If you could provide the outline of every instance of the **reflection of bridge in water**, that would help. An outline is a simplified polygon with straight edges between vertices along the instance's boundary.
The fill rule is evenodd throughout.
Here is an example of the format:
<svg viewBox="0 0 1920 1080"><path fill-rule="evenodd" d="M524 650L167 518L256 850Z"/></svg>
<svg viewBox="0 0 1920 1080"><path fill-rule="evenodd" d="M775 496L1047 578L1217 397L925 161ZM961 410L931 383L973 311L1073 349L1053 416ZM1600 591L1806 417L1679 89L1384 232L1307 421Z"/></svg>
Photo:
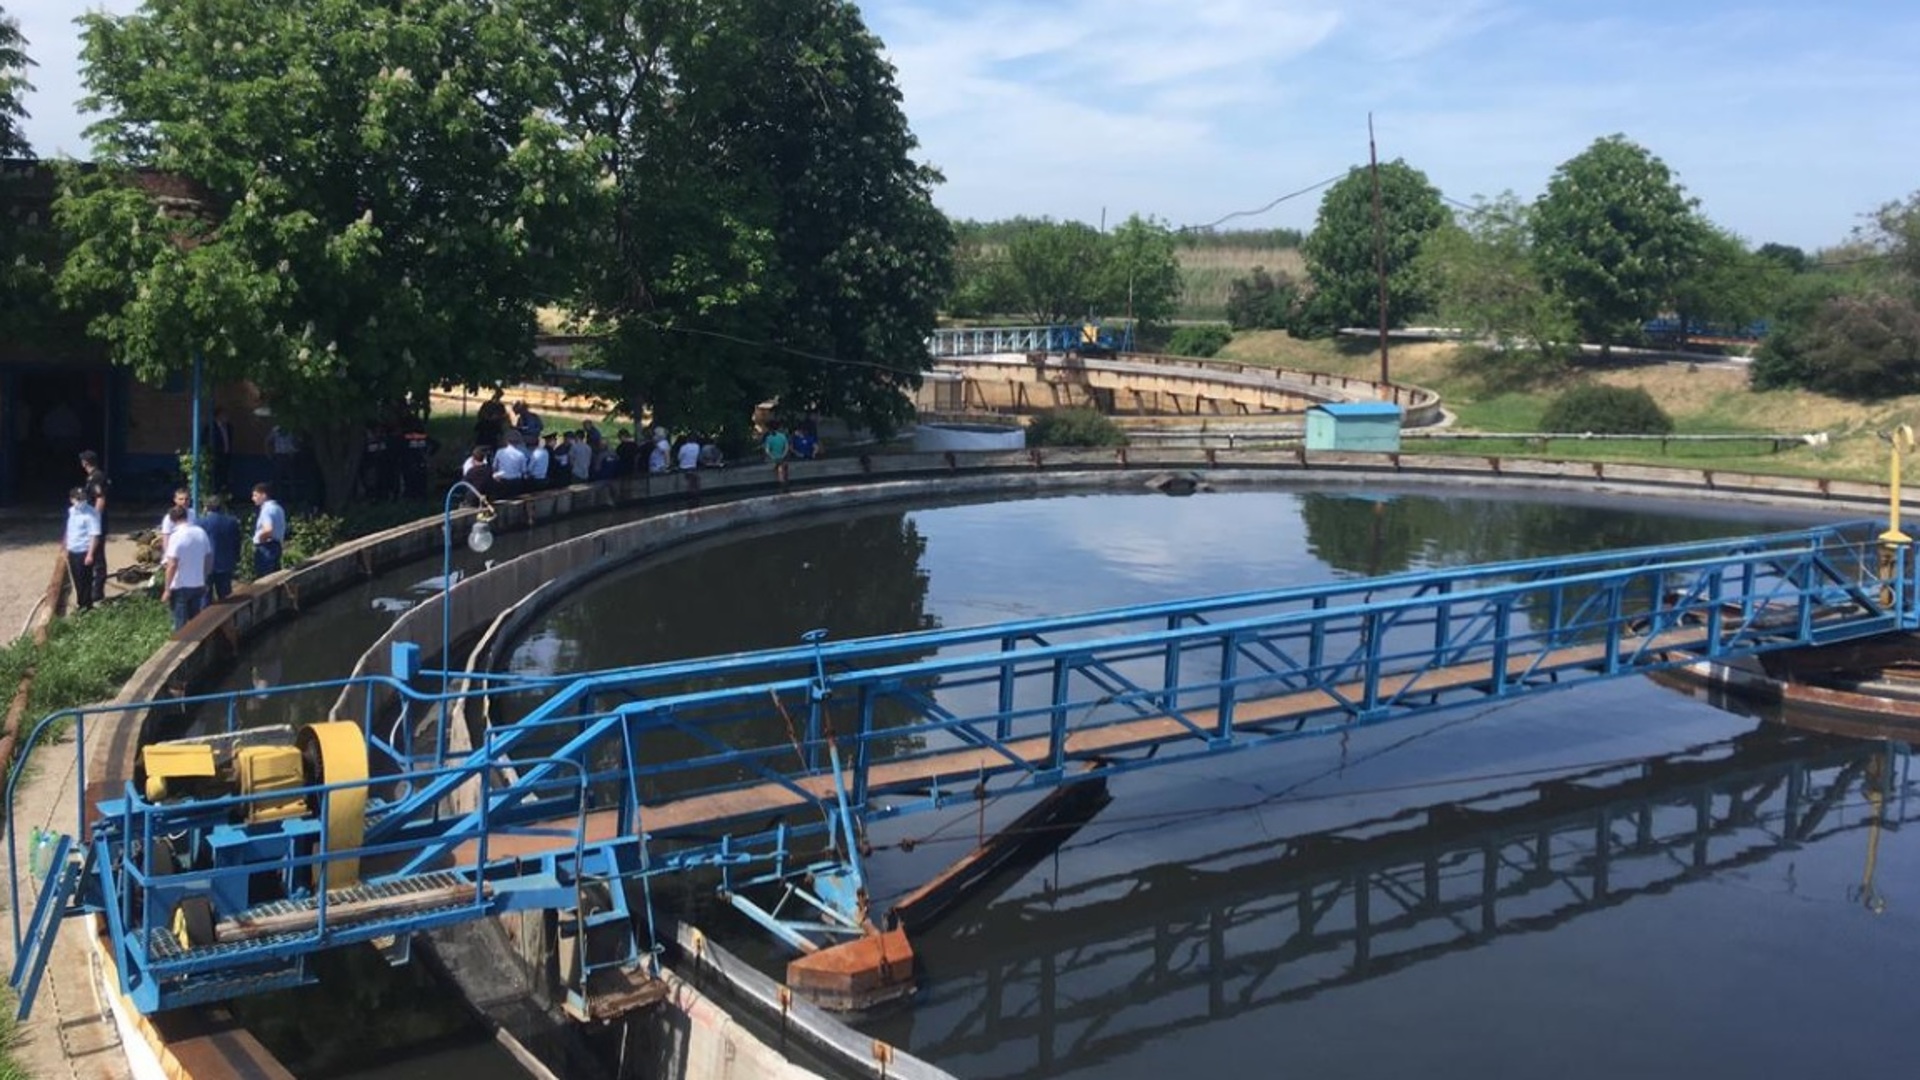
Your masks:
<svg viewBox="0 0 1920 1080"><path fill-rule="evenodd" d="M1263 841L1180 862L1080 882L1048 895L994 904L947 928L979 966L969 973L930 972L930 991L912 1018L914 1054L947 1063L992 1053L971 1076L1013 1076L1093 1066L1163 1036L1382 976L1507 935L1547 930L1584 915L1686 885L1864 825L1896 827L1908 817L1905 799L1883 800L1893 786L1888 747L1761 729L1737 739L1638 763L1599 768L1279 841ZM1849 820L1838 818L1851 793L1883 808Z"/></svg>

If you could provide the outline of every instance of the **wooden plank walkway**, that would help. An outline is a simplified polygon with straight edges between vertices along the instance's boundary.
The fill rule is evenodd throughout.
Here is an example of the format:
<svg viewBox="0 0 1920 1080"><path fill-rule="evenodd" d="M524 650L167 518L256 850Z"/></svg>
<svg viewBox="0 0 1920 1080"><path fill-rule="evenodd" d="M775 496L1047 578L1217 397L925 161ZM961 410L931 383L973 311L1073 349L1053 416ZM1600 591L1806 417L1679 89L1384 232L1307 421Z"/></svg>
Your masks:
<svg viewBox="0 0 1920 1080"><path fill-rule="evenodd" d="M830 803L836 795L831 772L793 778L793 787L771 781L641 807L644 831L656 838L712 833L739 821L776 818ZM870 767L868 774L868 797L924 788L1047 765L1050 752L1050 735L1043 734L1005 742L1004 748L963 747ZM1149 716L1070 732L1065 743L1067 758L1085 760L1197 738L1218 724L1217 708L1182 710L1185 722L1170 715ZM1358 681L1332 688L1298 691L1235 702L1232 718L1235 730L1271 730L1344 708L1365 698L1366 683ZM1493 681L1491 660L1381 676L1379 700L1489 687ZM1609 656L1604 642L1509 657L1505 668L1510 680L1594 667ZM488 860L531 857L572 848L572 839L500 831L487 839ZM1623 656L1700 649L1705 645L1704 628L1685 628L1649 637L1622 638L1616 653ZM617 816L614 810L599 810L586 816L586 843L616 840ZM469 840L453 850L454 865L471 865L478 860L478 844ZM571 816L531 827L548 829L579 820ZM851 786L854 778L849 770L843 781Z"/></svg>

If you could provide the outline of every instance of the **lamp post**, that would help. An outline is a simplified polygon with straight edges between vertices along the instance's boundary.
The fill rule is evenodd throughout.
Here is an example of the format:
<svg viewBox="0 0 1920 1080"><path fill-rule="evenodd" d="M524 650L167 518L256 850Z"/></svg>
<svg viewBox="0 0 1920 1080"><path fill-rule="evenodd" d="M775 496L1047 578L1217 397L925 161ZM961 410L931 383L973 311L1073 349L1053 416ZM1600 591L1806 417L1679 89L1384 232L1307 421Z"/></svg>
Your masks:
<svg viewBox="0 0 1920 1080"><path fill-rule="evenodd" d="M496 511L483 493L466 481L457 479L447 491L443 507L443 542L441 666L441 708L440 733L436 740L436 758L440 757L448 721L448 698L451 675L451 604L454 498L462 492L469 493L479 500L480 508L468 535L468 547L476 553L484 553L492 547L494 540L491 527ZM436 761L436 767L444 762Z"/></svg>

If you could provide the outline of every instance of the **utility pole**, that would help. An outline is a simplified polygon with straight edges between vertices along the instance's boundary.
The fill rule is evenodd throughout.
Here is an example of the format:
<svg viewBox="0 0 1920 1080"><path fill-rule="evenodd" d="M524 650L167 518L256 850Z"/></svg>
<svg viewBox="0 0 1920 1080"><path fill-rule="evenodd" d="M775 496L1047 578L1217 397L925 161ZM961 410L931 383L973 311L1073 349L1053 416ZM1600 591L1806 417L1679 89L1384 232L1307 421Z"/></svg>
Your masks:
<svg viewBox="0 0 1920 1080"><path fill-rule="evenodd" d="M1371 111L1368 116L1370 164L1373 184L1373 210L1379 302L1380 383L1390 383L1389 346L1388 286L1386 272L1382 199L1379 169Z"/></svg>

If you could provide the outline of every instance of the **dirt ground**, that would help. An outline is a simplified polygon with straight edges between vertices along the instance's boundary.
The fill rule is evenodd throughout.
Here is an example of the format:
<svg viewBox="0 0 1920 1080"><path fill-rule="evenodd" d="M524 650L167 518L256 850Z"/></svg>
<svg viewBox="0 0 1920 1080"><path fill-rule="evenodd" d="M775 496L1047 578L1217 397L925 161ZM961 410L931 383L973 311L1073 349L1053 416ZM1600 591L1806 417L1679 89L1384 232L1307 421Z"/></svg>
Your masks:
<svg viewBox="0 0 1920 1080"><path fill-rule="evenodd" d="M65 513L64 507L54 511L9 511L0 515L0 642L10 641L26 630L46 595L50 580L61 555ZM127 536L128 513L116 506L112 523L117 535L109 537L107 549L108 566L113 571L134 562L136 546ZM123 594L130 587L109 579L108 596ZM154 523L140 519L143 527L158 522L159 510L153 511Z"/></svg>

